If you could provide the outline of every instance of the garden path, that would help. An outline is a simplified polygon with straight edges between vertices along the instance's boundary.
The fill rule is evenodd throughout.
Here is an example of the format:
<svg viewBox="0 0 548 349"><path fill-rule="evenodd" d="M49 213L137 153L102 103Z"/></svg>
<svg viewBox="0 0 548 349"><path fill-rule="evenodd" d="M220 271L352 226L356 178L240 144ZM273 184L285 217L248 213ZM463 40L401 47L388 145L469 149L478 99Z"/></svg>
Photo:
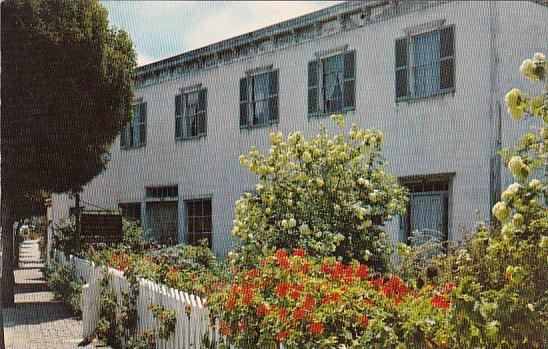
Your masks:
<svg viewBox="0 0 548 349"><path fill-rule="evenodd" d="M3 310L5 334L6 349L59 349L92 348L82 345L82 321L72 317L67 305L60 301L55 299L52 293L48 288L42 270L44 266L39 254L38 241L27 240L22 243L20 249L19 268L15 270L15 307Z"/></svg>

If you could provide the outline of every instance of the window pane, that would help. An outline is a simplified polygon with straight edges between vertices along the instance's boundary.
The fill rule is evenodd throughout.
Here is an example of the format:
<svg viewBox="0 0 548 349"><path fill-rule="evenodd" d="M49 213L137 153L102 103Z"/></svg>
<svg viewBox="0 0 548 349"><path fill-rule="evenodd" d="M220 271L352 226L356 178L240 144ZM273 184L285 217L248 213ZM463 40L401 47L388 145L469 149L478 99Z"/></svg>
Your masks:
<svg viewBox="0 0 548 349"><path fill-rule="evenodd" d="M186 94L185 103L185 114L188 115L193 115L197 113L198 111L199 96L198 91L189 93Z"/></svg>
<svg viewBox="0 0 548 349"><path fill-rule="evenodd" d="M143 145L146 144L146 124L142 124L140 128L140 141L139 145Z"/></svg>
<svg viewBox="0 0 548 349"><path fill-rule="evenodd" d="M322 61L322 72L323 70L322 79L323 83L322 94L324 102L324 112L336 112L342 110L343 100L343 88L344 72L343 55L333 56Z"/></svg>
<svg viewBox="0 0 548 349"><path fill-rule="evenodd" d="M253 125L262 125L267 124L269 120L268 115L268 98L267 100L263 100L255 102L254 101L252 105L253 107Z"/></svg>
<svg viewBox="0 0 548 349"><path fill-rule="evenodd" d="M207 95L206 89L203 89L198 92L198 108L197 108L199 112L206 111Z"/></svg>
<svg viewBox="0 0 548 349"><path fill-rule="evenodd" d="M207 216L206 218L205 216L203 223L204 221L203 231L206 232L211 233L212 229L212 225L211 216Z"/></svg>
<svg viewBox="0 0 548 349"><path fill-rule="evenodd" d="M269 85L268 73L264 73L266 74L261 74L253 77L252 80L252 90L253 96L252 100L254 101L263 100L269 97L268 87Z"/></svg>
<svg viewBox="0 0 548 349"><path fill-rule="evenodd" d="M407 86L408 82L407 75L407 69L403 69L403 70L396 71L396 97L402 97L407 96L407 90L408 90Z"/></svg>
<svg viewBox="0 0 548 349"><path fill-rule="evenodd" d="M439 63L435 63L425 66L417 67L415 70L415 95L418 97L422 97L431 95L435 94L438 90L440 85L439 77Z"/></svg>
<svg viewBox="0 0 548 349"><path fill-rule="evenodd" d="M454 87L454 59L448 59L441 62L440 71L440 87L441 89L445 89Z"/></svg>
<svg viewBox="0 0 548 349"><path fill-rule="evenodd" d="M188 231L189 233L193 233L196 232L195 221L193 217L189 217L188 220Z"/></svg>
<svg viewBox="0 0 548 349"><path fill-rule="evenodd" d="M344 78L347 79L353 79L355 75L355 51L350 51L345 54L344 59Z"/></svg>
<svg viewBox="0 0 548 349"><path fill-rule="evenodd" d="M204 200L203 203L203 215L206 216L211 216L212 214L212 201L210 200Z"/></svg>
<svg viewBox="0 0 548 349"><path fill-rule="evenodd" d="M193 201L187 201L187 217L195 216L194 203Z"/></svg>

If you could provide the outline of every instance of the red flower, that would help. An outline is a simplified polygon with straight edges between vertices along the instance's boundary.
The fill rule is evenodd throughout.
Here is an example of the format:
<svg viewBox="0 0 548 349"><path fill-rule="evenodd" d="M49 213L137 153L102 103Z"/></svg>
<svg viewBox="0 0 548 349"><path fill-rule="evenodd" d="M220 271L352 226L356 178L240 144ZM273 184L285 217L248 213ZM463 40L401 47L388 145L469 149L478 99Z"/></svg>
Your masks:
<svg viewBox="0 0 548 349"><path fill-rule="evenodd" d="M256 313L258 317L262 317L268 313L269 311L269 309L267 305L263 303L261 303L261 304L257 309Z"/></svg>
<svg viewBox="0 0 548 349"><path fill-rule="evenodd" d="M304 309L300 308L298 308L294 311L293 316L296 320L301 320L305 317L306 313Z"/></svg>
<svg viewBox="0 0 548 349"><path fill-rule="evenodd" d="M310 324L308 331L313 335L321 335L324 331L324 326L322 322L312 322L314 323Z"/></svg>
<svg viewBox="0 0 548 349"><path fill-rule="evenodd" d="M277 341L281 341L285 338L289 336L289 334L290 334L288 330L284 330L284 331L279 332L275 337Z"/></svg>
<svg viewBox="0 0 548 349"><path fill-rule="evenodd" d="M358 323L359 323L365 327L367 327L369 323L369 319L368 316L360 316L358 319Z"/></svg>
<svg viewBox="0 0 548 349"><path fill-rule="evenodd" d="M233 298L232 298L227 301L226 306L228 310L232 310L236 304L236 300Z"/></svg>
<svg viewBox="0 0 548 349"><path fill-rule="evenodd" d="M289 284L285 282L281 282L278 286L276 291L277 295L283 298L284 297L286 297L290 289L290 285Z"/></svg>
<svg viewBox="0 0 548 349"><path fill-rule="evenodd" d="M321 271L326 274L330 273L331 269L331 266L324 264L321 267Z"/></svg>
<svg viewBox="0 0 548 349"><path fill-rule="evenodd" d="M451 305L451 303L444 297L437 295L436 295L431 298L431 301L430 301L433 306L440 309L448 309Z"/></svg>
<svg viewBox="0 0 548 349"><path fill-rule="evenodd" d="M312 295L311 294L307 294L305 298L305 300L302 306L303 309L308 310L312 309L315 305L316 303Z"/></svg>
<svg viewBox="0 0 548 349"><path fill-rule="evenodd" d="M357 269L356 274L357 277L363 280L363 279L367 279L369 276L368 268L367 265L365 265L361 264Z"/></svg>
<svg viewBox="0 0 548 349"><path fill-rule="evenodd" d="M278 316L281 320L285 320L287 317L287 310L284 308L278 308L277 313L278 311Z"/></svg>
<svg viewBox="0 0 548 349"><path fill-rule="evenodd" d="M303 274L307 274L310 270L310 264L308 263L303 263L302 268L301 266L301 270Z"/></svg>
<svg viewBox="0 0 548 349"><path fill-rule="evenodd" d="M259 272L256 268L252 268L254 269L251 269L246 273L248 278L253 279L259 276Z"/></svg>
<svg viewBox="0 0 548 349"><path fill-rule="evenodd" d="M370 282L371 286L379 288L380 287L384 284L384 280L381 278L377 277Z"/></svg>
<svg viewBox="0 0 548 349"><path fill-rule="evenodd" d="M306 255L306 251L302 248L301 248L294 250L293 256L304 257Z"/></svg>
<svg viewBox="0 0 548 349"><path fill-rule="evenodd" d="M283 258L288 256L286 251L283 249L278 249L276 252L276 257L279 258Z"/></svg>
<svg viewBox="0 0 548 349"><path fill-rule="evenodd" d="M336 302L340 300L341 297L339 293L335 292L332 293L324 297L321 302L322 305L332 302Z"/></svg>
<svg viewBox="0 0 548 349"><path fill-rule="evenodd" d="M292 300L296 300L300 298L301 294L301 292L296 290L290 293L290 297Z"/></svg>
<svg viewBox="0 0 548 349"><path fill-rule="evenodd" d="M512 274L508 272L505 272L504 275L504 279L508 281L512 280Z"/></svg>

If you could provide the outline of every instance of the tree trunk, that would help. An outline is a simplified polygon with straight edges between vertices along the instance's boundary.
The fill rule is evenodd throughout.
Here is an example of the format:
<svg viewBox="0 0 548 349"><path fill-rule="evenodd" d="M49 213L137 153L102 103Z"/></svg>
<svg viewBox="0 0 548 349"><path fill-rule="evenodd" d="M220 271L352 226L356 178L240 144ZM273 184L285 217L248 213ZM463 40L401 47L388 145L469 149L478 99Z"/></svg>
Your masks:
<svg viewBox="0 0 548 349"><path fill-rule="evenodd" d="M16 220L13 214L13 197L9 190L3 190L2 195L1 212L2 210L2 291L2 299L3 307L14 307L14 288L15 284L14 273L14 246L13 225Z"/></svg>
<svg viewBox="0 0 548 349"><path fill-rule="evenodd" d="M80 217L80 193L78 192L76 193L75 194L75 220L76 240L76 250L79 255L81 250L81 246Z"/></svg>

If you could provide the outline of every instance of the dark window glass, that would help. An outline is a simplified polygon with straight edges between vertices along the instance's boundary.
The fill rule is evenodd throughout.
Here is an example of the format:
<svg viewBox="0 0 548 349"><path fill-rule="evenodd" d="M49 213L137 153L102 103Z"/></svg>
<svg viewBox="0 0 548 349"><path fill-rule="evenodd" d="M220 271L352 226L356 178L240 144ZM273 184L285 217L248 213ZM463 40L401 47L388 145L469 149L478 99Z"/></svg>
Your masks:
<svg viewBox="0 0 548 349"><path fill-rule="evenodd" d="M441 46L440 51L440 55L442 58L445 57L453 56L454 54L454 28L452 27L446 27L441 30L440 36Z"/></svg>
<svg viewBox="0 0 548 349"><path fill-rule="evenodd" d="M395 48L396 54L396 67L400 67L408 65L407 64L407 42L406 38L401 38L396 40Z"/></svg>
<svg viewBox="0 0 548 349"><path fill-rule="evenodd" d="M407 96L408 92L408 86L407 69L402 70L396 71L396 97L402 97Z"/></svg>
<svg viewBox="0 0 548 349"><path fill-rule="evenodd" d="M447 59L441 61L440 70L440 88L443 89L451 88L455 86L454 79L454 59Z"/></svg>
<svg viewBox="0 0 548 349"><path fill-rule="evenodd" d="M200 199L196 200L192 200L186 201L187 215L188 243L190 244L197 245L204 238L208 240L208 244L211 249L212 245L212 220L211 199Z"/></svg>

